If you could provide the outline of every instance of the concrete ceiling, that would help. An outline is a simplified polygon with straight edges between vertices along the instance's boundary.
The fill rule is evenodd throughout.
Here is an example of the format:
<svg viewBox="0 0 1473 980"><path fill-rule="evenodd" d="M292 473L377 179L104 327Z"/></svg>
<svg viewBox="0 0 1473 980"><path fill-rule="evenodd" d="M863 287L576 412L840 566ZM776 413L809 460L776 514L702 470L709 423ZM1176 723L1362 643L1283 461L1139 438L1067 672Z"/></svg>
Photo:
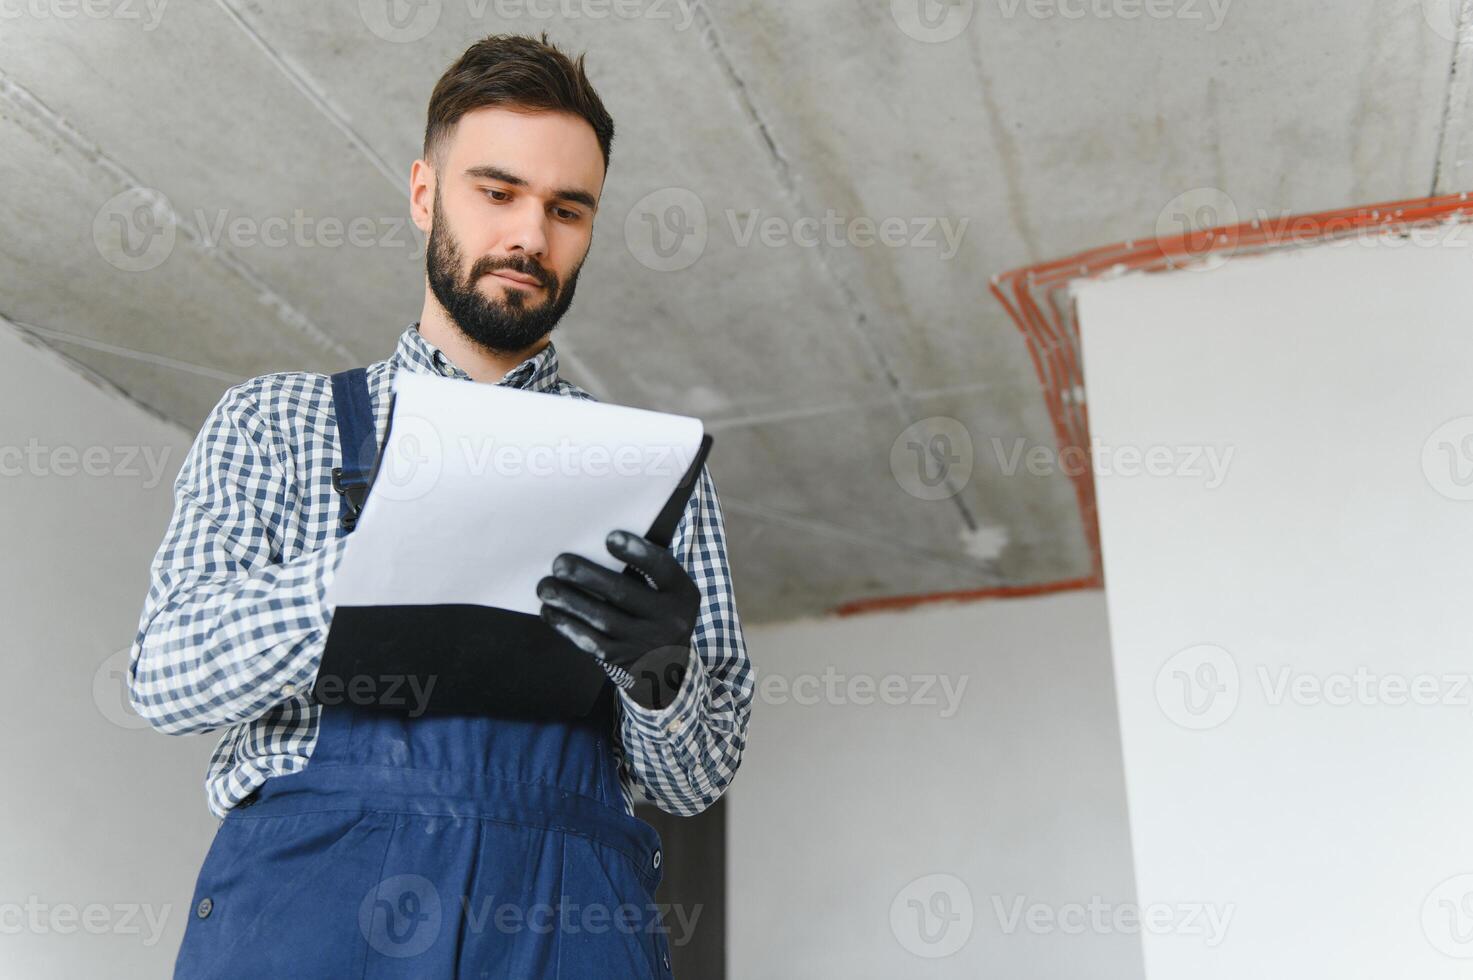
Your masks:
<svg viewBox="0 0 1473 980"><path fill-rule="evenodd" d="M1049 418L1021 335L986 292L990 277L1006 269L1153 232L1167 203L1192 188L1212 187L1244 216L1310 211L1461 189L1457 172L1473 146L1465 91L1473 65L1454 72L1454 0L980 0L921 0L938 20L918 20L915 0L338 0L312 3L239 0L0 0L0 314L192 432L228 384L269 370L336 370L385 357L422 302L423 244L407 218L406 187L433 81L470 42L491 32L539 33L580 52L619 129L593 247L573 310L554 334L568 377L611 401L702 416L718 438L711 465L725 508L740 607L749 622L789 617L875 597L1038 585L1089 576L1094 563L1068 476L1007 470L1015 445L1054 447ZM976 456L959 494L934 501L891 468L892 446L912 422L954 418L971 436ZM901 218L892 245L853 236L814 248L793 243L832 212L840 220ZM700 233L672 257L654 249L647 222L682 216ZM750 222L776 217L776 237L742 237Z"/></svg>

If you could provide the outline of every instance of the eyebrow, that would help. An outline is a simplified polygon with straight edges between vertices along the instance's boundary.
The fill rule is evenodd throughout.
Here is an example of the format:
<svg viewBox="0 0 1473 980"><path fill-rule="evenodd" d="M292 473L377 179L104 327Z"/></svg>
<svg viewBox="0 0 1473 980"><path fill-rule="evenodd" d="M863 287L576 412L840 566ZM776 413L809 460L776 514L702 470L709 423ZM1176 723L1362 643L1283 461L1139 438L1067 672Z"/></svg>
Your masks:
<svg viewBox="0 0 1473 980"><path fill-rule="evenodd" d="M467 168L464 172L466 176L472 178L494 180L520 187L529 187L528 181L507 171L492 165L480 165ZM593 211L597 211L597 202L593 195L586 191L578 188L558 188L551 193L554 199L581 204Z"/></svg>

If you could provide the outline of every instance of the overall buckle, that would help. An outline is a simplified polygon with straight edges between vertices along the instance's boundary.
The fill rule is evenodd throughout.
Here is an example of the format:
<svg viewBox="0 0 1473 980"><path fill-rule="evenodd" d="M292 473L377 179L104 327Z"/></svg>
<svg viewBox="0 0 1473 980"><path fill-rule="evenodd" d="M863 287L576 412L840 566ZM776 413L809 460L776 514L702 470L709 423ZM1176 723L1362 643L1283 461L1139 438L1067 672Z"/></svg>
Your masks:
<svg viewBox="0 0 1473 980"><path fill-rule="evenodd" d="M360 473L346 476L342 466L332 467L331 474L332 488L347 501L348 508L341 516L339 522L343 529L352 530L355 526L362 509L367 489L367 482Z"/></svg>

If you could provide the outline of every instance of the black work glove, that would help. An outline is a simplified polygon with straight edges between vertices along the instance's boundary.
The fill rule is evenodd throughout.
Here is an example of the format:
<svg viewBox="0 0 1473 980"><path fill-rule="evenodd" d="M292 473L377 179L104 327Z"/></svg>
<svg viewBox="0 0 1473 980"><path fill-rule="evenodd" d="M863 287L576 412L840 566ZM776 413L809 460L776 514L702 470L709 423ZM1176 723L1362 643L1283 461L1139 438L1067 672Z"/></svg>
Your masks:
<svg viewBox="0 0 1473 980"><path fill-rule="evenodd" d="M578 555L564 552L553 559L552 574L538 581L537 594L543 601L540 611L543 620L579 648L601 661L622 667L635 679L629 695L646 708L662 708L673 700L681 685L701 601L701 591L671 551L628 531L615 530L605 539L609 553L633 567L617 573Z"/></svg>

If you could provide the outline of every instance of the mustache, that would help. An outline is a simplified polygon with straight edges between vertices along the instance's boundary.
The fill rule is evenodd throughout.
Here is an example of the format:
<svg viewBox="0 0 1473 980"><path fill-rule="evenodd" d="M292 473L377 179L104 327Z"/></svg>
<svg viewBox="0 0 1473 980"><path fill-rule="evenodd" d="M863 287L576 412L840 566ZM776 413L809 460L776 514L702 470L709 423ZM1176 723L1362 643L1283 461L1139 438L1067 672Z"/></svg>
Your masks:
<svg viewBox="0 0 1473 980"><path fill-rule="evenodd" d="M484 276L502 270L512 271L533 278L542 286L551 288L557 281L557 277L529 259L509 258L505 259L485 258L476 263L472 270L471 281L477 281Z"/></svg>

